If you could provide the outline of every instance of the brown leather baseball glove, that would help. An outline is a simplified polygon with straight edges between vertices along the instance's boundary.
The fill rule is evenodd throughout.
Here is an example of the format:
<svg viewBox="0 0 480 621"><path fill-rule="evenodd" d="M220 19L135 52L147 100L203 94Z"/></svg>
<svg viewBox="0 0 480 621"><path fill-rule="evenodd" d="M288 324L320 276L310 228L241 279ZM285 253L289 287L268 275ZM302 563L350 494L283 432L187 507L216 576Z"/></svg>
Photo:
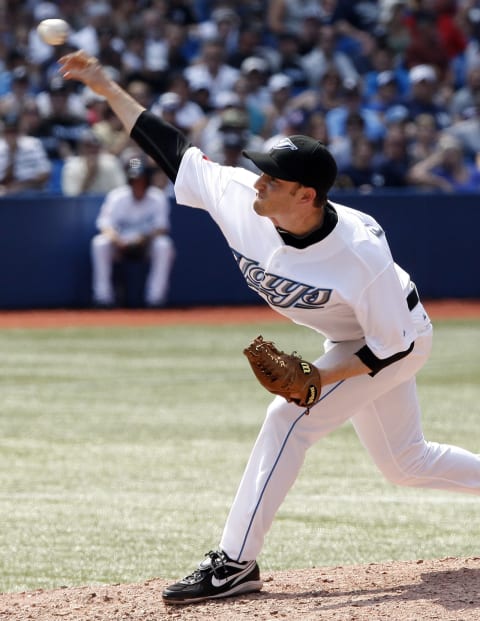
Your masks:
<svg viewBox="0 0 480 621"><path fill-rule="evenodd" d="M274 394L282 396L289 402L294 402L298 405L308 409L319 401L321 393L321 380L319 372L313 364L303 360L296 353L288 354L277 349L273 342L267 341L260 335L243 351L246 356L256 377L263 387Z"/></svg>

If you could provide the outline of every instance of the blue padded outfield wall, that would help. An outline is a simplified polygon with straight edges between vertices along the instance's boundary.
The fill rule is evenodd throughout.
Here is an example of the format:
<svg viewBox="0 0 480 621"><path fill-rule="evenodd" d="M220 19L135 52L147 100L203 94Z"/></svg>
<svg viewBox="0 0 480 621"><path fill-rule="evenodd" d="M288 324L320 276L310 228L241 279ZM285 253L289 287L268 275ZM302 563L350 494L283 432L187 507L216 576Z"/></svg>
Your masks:
<svg viewBox="0 0 480 621"><path fill-rule="evenodd" d="M95 222L103 197L68 198L56 195L38 195L0 199L1 226L0 231L0 309L86 308L91 305L90 241L95 232ZM372 214L385 229L396 260L413 276L423 298L480 298L480 195L449 195L387 192L364 195L357 193L334 193L330 198ZM263 303L246 285L222 236L207 214L200 210L175 205L172 210L172 235L176 244L177 254L171 279L169 306L216 305Z"/></svg>

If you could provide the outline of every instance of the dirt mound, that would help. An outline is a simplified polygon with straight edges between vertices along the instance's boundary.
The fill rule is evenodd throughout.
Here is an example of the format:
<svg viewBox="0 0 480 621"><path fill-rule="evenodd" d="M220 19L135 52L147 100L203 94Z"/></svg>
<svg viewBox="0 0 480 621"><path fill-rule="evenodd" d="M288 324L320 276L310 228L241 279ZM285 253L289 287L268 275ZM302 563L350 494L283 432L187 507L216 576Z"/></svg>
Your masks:
<svg viewBox="0 0 480 621"><path fill-rule="evenodd" d="M57 619L72 621L158 621L162 620L199 621L271 621L278 619L309 621L374 621L378 620L399 621L439 620L458 621L478 620L480 616L480 558L447 558L438 560L378 563L360 566L345 566L264 573L264 588L260 593L184 606L164 606L160 594L167 581L155 578L142 584L79 587L21 593L0 594L0 619L11 621L53 621Z"/></svg>

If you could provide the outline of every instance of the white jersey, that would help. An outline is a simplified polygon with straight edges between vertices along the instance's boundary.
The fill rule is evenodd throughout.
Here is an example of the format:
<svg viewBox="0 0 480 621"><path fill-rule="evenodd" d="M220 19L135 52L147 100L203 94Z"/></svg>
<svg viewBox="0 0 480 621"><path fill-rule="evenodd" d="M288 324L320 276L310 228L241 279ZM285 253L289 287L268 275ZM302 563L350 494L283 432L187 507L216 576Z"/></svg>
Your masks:
<svg viewBox="0 0 480 621"><path fill-rule="evenodd" d="M140 235L147 235L158 229L169 229L170 204L165 194L160 188L150 186L141 200L135 200L130 185L124 185L109 192L102 205L96 224L99 229L112 228L125 240L138 237Z"/></svg>
<svg viewBox="0 0 480 621"><path fill-rule="evenodd" d="M386 358L408 348L418 335L406 302L411 286L409 275L394 262L383 231L377 222L369 215L336 203L332 203L338 215L338 222L332 232L322 240L303 249L298 249L285 244L270 219L257 215L252 207L256 194L254 185L257 175L243 169L221 166L206 159L199 149L191 147L183 156L175 185L176 200L181 204L207 210L221 229L231 248L238 265L248 285L267 301L272 308L299 324L312 328L334 342L365 338L365 342L378 358Z"/></svg>

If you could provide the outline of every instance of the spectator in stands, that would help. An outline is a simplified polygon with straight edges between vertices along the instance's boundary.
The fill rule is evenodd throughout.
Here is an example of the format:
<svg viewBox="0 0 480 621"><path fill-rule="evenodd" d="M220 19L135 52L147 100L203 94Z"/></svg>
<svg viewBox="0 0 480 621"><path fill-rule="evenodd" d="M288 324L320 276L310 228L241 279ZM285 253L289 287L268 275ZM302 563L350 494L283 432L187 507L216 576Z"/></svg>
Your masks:
<svg viewBox="0 0 480 621"><path fill-rule="evenodd" d="M304 18L306 14L317 11L320 4L318 0L269 0L268 2L266 19L268 28L276 38L285 33L292 33L298 36L302 30Z"/></svg>
<svg viewBox="0 0 480 621"><path fill-rule="evenodd" d="M440 34L437 28L437 16L433 11L427 10L419 10L411 12L409 19L410 35L411 39L409 44L405 51L404 58L404 63L407 68L411 68L419 65L430 65L435 69L439 79L443 80L448 69L450 59L447 50L443 44Z"/></svg>
<svg viewBox="0 0 480 621"><path fill-rule="evenodd" d="M351 112L346 119L346 130L345 134L336 136L329 144L329 150L335 158L339 169L344 169L352 163L353 146L358 140L364 136L365 126L365 120L359 112Z"/></svg>
<svg viewBox="0 0 480 621"><path fill-rule="evenodd" d="M316 47L319 37L319 30L322 23L317 10L307 11L303 14L300 28L298 33L294 35L296 37L298 44L298 53L302 57L311 52Z"/></svg>
<svg viewBox="0 0 480 621"><path fill-rule="evenodd" d="M242 155L242 150L262 151L264 140L253 134L249 128L249 118L247 110L237 107L229 107L221 113L218 131L213 139L209 141L208 147L205 153L213 160L222 164L235 165L231 162L237 162L236 164L253 171L255 170L255 165Z"/></svg>
<svg viewBox="0 0 480 621"><path fill-rule="evenodd" d="M19 132L22 134L29 135L37 137L37 130L42 121L42 118L36 102L34 99L28 99L23 105L18 115L19 127Z"/></svg>
<svg viewBox="0 0 480 621"><path fill-rule="evenodd" d="M262 45L262 29L256 24L247 23L241 25L238 34L237 46L227 54L227 64L239 70L244 60L250 57L256 57L265 58L268 62L268 57L273 54L269 49ZM266 59L264 55L268 56Z"/></svg>
<svg viewBox="0 0 480 621"><path fill-rule="evenodd" d="M202 22L197 29L197 33L201 39L206 40L216 39L221 43L227 57L235 51L237 47L239 38L240 20L236 11L232 8L228 6L218 6L211 11L210 19Z"/></svg>
<svg viewBox="0 0 480 621"><path fill-rule="evenodd" d="M151 84L145 79L134 79L128 83L126 89L129 94L137 101L143 106L147 109L150 109L154 101L155 97L152 88Z"/></svg>
<svg viewBox="0 0 480 621"><path fill-rule="evenodd" d="M386 70L377 74L377 91L369 98L367 98L364 107L374 112L378 115L380 122L384 123L389 111L394 107L401 105L402 101L398 82L394 72L390 70Z"/></svg>
<svg viewBox="0 0 480 621"><path fill-rule="evenodd" d="M436 124L435 118L429 114L419 114L412 124L411 122L408 129L409 135L409 142L408 149L411 165L424 160L437 150L440 132Z"/></svg>
<svg viewBox="0 0 480 621"><path fill-rule="evenodd" d="M126 83L131 82L136 79L146 79L146 66L144 33L140 27L133 25L127 32L124 37L124 47L121 53L121 61L119 67Z"/></svg>
<svg viewBox="0 0 480 621"><path fill-rule="evenodd" d="M102 0L97 2L88 2L82 12L82 25L70 35L69 42L74 46L80 49L84 49L88 53L94 56L98 55L100 50L99 31L107 29L111 26L111 20L112 8L108 2Z"/></svg>
<svg viewBox="0 0 480 621"><path fill-rule="evenodd" d="M165 16L168 23L177 24L184 26L188 29L191 29L196 27L198 21L196 11L191 0L170 0L163 9L165 12Z"/></svg>
<svg viewBox="0 0 480 621"><path fill-rule="evenodd" d="M148 260L150 264L149 271L145 287L145 304L150 307L160 307L166 305L171 270L175 254L174 245L170 235L170 204L165 192L151 184L152 171L141 158L137 157L129 161L126 174L127 183L108 192L102 205L97 221L97 226L100 232L92 240L91 251L93 274L93 301L97 307L112 307L117 302L113 282L113 267L116 262L126 259Z"/></svg>
<svg viewBox="0 0 480 621"><path fill-rule="evenodd" d="M340 74L335 66L328 66L319 81L318 87L308 89L296 96L292 101L292 107L297 107L312 111L319 111L325 114L330 110L338 107L343 104L343 87Z"/></svg>
<svg viewBox="0 0 480 621"><path fill-rule="evenodd" d="M265 118L265 122L262 135L266 138L282 131L285 115L290 111L291 107L292 87L290 78L283 74L279 73L271 76L268 82L268 88L271 100L269 104L264 108Z"/></svg>
<svg viewBox="0 0 480 621"><path fill-rule="evenodd" d="M411 163L408 151L408 142L404 126L396 125L388 128L382 143L381 153L375 162L375 182L378 187L401 188L406 187L409 182L409 172L411 167Z"/></svg>
<svg viewBox="0 0 480 621"><path fill-rule="evenodd" d="M364 89L364 95L366 100L370 100L377 93L379 86L378 75L388 72L394 75L398 88L398 92L401 97L405 97L408 93L410 89L408 71L395 54L381 39L376 44L371 56L371 66L367 72L363 75Z"/></svg>
<svg viewBox="0 0 480 621"><path fill-rule="evenodd" d="M48 90L50 104L48 113L44 115L34 131L34 135L41 140L50 160L63 160L77 151L79 140L84 131L88 128L88 124L84 116L74 114L69 110L68 99L70 87L59 75L51 79Z"/></svg>
<svg viewBox="0 0 480 621"><path fill-rule="evenodd" d="M153 10L146 13L150 16L148 35L145 45L145 32L139 32L141 49L137 44L132 51L132 40L130 44L129 54L122 60L133 62L138 65L138 76L133 71L133 76L148 81L156 94L167 90L171 71L179 72L185 70L190 64L190 56L197 47L191 40L188 23L183 23L182 10L175 17L181 21L169 21L160 15L158 11ZM135 56L130 53L136 52Z"/></svg>
<svg viewBox="0 0 480 621"><path fill-rule="evenodd" d="M223 92L218 95L215 101L215 105L211 112L205 116L203 120L196 126L192 132L191 139L193 143L206 153L208 153L211 145L218 140L218 134L224 111L232 108L247 112L246 106L241 100L238 94L234 92Z"/></svg>
<svg viewBox="0 0 480 621"><path fill-rule="evenodd" d="M325 145L330 149L332 147L324 114L320 111L309 112L308 114L306 135L308 135L323 143Z"/></svg>
<svg viewBox="0 0 480 621"><path fill-rule="evenodd" d="M340 38L340 48L351 56L358 71L363 74L370 65L370 58L375 46L375 39L380 33L379 25L380 19L379 3L375 0L338 0L333 19Z"/></svg>
<svg viewBox="0 0 480 621"><path fill-rule="evenodd" d="M195 81L188 81L191 100L199 106L204 114L204 115L208 115L213 109L213 103L210 92L208 84L207 84L201 80Z"/></svg>
<svg viewBox="0 0 480 621"><path fill-rule="evenodd" d="M203 120L205 114L200 106L195 102L191 100L189 84L186 78L180 73L176 73L171 76L168 85L168 91L160 96L156 103L151 107L151 111L162 116L162 103L167 93L175 95L176 99L174 121L174 125L187 135Z"/></svg>
<svg viewBox="0 0 480 621"><path fill-rule="evenodd" d="M458 25L457 12L457 7L459 3L454 0L433 0L430 2L421 4L410 11L406 19L411 35L411 42L404 52L406 66L410 67L419 64L431 64L435 66L440 78L443 78L445 73L449 68L449 62L465 52L467 42L465 34Z"/></svg>
<svg viewBox="0 0 480 621"><path fill-rule="evenodd" d="M243 78L245 84L245 88L247 92L247 103L257 109L262 110L270 103L271 98L271 94L268 88L268 81L271 74L271 68L267 60L258 56L252 56L245 59L242 63L240 69L240 75L234 85L238 85L238 80Z"/></svg>
<svg viewBox="0 0 480 621"><path fill-rule="evenodd" d="M201 81L208 85L209 91L214 101L218 94L224 91L231 91L239 75L238 70L226 64L225 59L225 48L220 40L207 40L203 44L199 61L186 68L184 74L189 82Z"/></svg>
<svg viewBox="0 0 480 621"><path fill-rule="evenodd" d="M316 47L309 53L304 56L302 61L304 69L308 77L309 83L312 88L316 88L324 74L331 66L335 67L339 74L342 82L346 81L355 82L359 80L359 74L352 60L346 53L339 50L337 46L338 40L335 27L325 24L320 27L318 43Z"/></svg>
<svg viewBox="0 0 480 621"><path fill-rule="evenodd" d="M374 144L364 136L360 136L352 145L352 155L351 162L338 170L337 180L334 186L339 189L349 189L356 188L363 192L368 192L380 185L376 176L375 163L374 164L375 150Z"/></svg>
<svg viewBox="0 0 480 621"><path fill-rule="evenodd" d="M262 105L260 98L254 93L252 93L250 83L244 75L241 75L237 80L234 86L234 92L238 97L242 106L248 111L249 117L249 126L251 131L255 134L262 135L265 122L265 114L264 110L270 100L268 97Z"/></svg>
<svg viewBox="0 0 480 621"><path fill-rule="evenodd" d="M475 115L475 96L480 93L480 55L476 60L471 63L467 70L466 80L465 84L454 93L450 102L449 111L453 122L461 121L469 118Z"/></svg>
<svg viewBox="0 0 480 621"><path fill-rule="evenodd" d="M243 151L246 145L246 139L238 132L222 132L222 138L223 138L218 155L218 162L224 165L233 167L240 166L246 168L248 167L244 161Z"/></svg>
<svg viewBox="0 0 480 621"><path fill-rule="evenodd" d="M84 90L77 90L76 86L69 81L64 80L56 71L42 87L35 96L36 103L43 118L47 118L53 114L56 115L59 113L59 106L63 107L62 113L65 117L70 116L84 118L86 121L86 109L83 94Z"/></svg>
<svg viewBox="0 0 480 621"><path fill-rule="evenodd" d="M85 109L84 118L90 127L101 121L105 114L107 105L105 99L97 94L89 88L85 88L82 92L82 99Z"/></svg>
<svg viewBox="0 0 480 621"><path fill-rule="evenodd" d="M77 196L83 194L105 194L111 190L125 183L125 172L118 157L104 150L98 138L91 129L87 129L81 136L79 140L78 154L72 155L66 158L62 171L61 186L63 194L67 196Z"/></svg>
<svg viewBox="0 0 480 621"><path fill-rule="evenodd" d="M0 98L8 94L11 90L12 77L14 69L19 66L25 66L26 60L23 54L19 51L15 49L9 49L9 46L0 37Z"/></svg>
<svg viewBox="0 0 480 621"><path fill-rule="evenodd" d="M125 150L132 147L136 144L130 137L111 109L109 105L103 105L100 109L100 102L97 102L97 108L98 116L91 126L93 132L100 142L103 148L108 152L121 158Z"/></svg>
<svg viewBox="0 0 480 621"><path fill-rule="evenodd" d="M167 91L161 95L151 108L151 112L162 118L163 120L180 129L180 127L177 114L181 106L181 100L179 95L175 92Z"/></svg>
<svg viewBox="0 0 480 621"><path fill-rule="evenodd" d="M167 65L166 56L166 21L164 12L157 10L153 7L149 6L150 7L140 13L140 28L143 33L144 49L144 66L142 74L142 78L148 81L152 89L156 93L161 93L165 88L165 79L169 69Z"/></svg>
<svg viewBox="0 0 480 621"><path fill-rule="evenodd" d="M440 35L442 46L446 49L449 59L452 60L460 56L465 52L467 44L467 38L466 34L462 29L459 22L459 7L461 3L456 0L433 0L433 9L436 15L436 25Z"/></svg>
<svg viewBox="0 0 480 621"><path fill-rule="evenodd" d="M283 127L280 132L269 138L264 142L262 151L269 152L272 147L283 139L289 136L299 134L306 134L308 130L309 115L306 111L299 108L295 108L288 111L283 118L284 122Z"/></svg>
<svg viewBox="0 0 480 621"><path fill-rule="evenodd" d="M165 55L167 70L166 78L168 79L169 69L173 69L176 72L183 71L189 66L191 59L190 54L193 54L193 48L197 54L198 45L194 47L189 37L189 30L188 25L183 23L174 22L172 23L167 23L165 30Z"/></svg>
<svg viewBox="0 0 480 621"><path fill-rule="evenodd" d="M467 162L461 144L454 136L445 135L440 138L438 149L425 160L419 162L412 167L409 174L411 183L423 189L438 190L448 193L457 192L478 192L480 188L480 169L473 163Z"/></svg>
<svg viewBox="0 0 480 621"><path fill-rule="evenodd" d="M103 66L116 68L121 66L123 41L119 44L119 39L113 25L111 23L98 28L96 29L98 46L97 58L99 59Z"/></svg>
<svg viewBox="0 0 480 621"><path fill-rule="evenodd" d="M17 65L11 72L11 81L9 91L0 97L0 117L11 116L16 116L27 99L34 99L34 94L30 79L28 65Z"/></svg>
<svg viewBox="0 0 480 621"><path fill-rule="evenodd" d="M380 26L383 31L383 39L385 46L392 54L395 59L399 60L403 58L406 50L410 44L411 38L410 31L406 20L408 0L389 0L381 4L380 11L379 22ZM383 70L387 69L386 66Z"/></svg>
<svg viewBox="0 0 480 621"><path fill-rule="evenodd" d="M385 127L382 121L379 117L376 112L365 107L362 95L363 91L363 86L362 82L354 82L346 81L343 85L343 100L342 105L335 107L326 113L326 118L329 134L332 141L335 141L338 137L346 135L346 122L348 117L353 113L357 113L363 118L365 125L365 134L368 139L373 142L377 142L382 139L385 131Z"/></svg>
<svg viewBox="0 0 480 621"><path fill-rule="evenodd" d="M277 42L277 50L279 54L279 61L276 65L275 69L277 73L281 73L290 77L292 85L292 91L293 95L300 93L307 89L309 85L309 78L303 64L303 60L299 52L299 41L297 36L292 33L287 32L279 35Z"/></svg>
<svg viewBox="0 0 480 621"><path fill-rule="evenodd" d="M434 66L425 64L421 64L411 68L409 72L409 79L411 86L411 91L409 95L405 100L403 104L408 112L408 116L410 120L415 120L419 114L429 114L434 117L438 128L445 128L450 124L451 120L447 107L437 101L439 90L439 82L436 70Z"/></svg>
<svg viewBox="0 0 480 621"><path fill-rule="evenodd" d="M12 115L4 118L1 122L0 153L0 195L15 194L30 191L39 191L45 188L50 176L51 166L46 153L39 139L29 135L21 134L19 123L19 117Z"/></svg>
<svg viewBox="0 0 480 621"><path fill-rule="evenodd" d="M468 160L472 162L479 161L480 153L480 90L474 94L473 101L473 107L471 117L459 122L453 124L445 129L445 133L451 135L457 139L462 146L465 155Z"/></svg>
<svg viewBox="0 0 480 621"><path fill-rule="evenodd" d="M472 63L476 63L480 55L480 8L477 0L468 0L458 4L458 20L466 37L467 43L465 51L463 55L461 66L461 76L465 76Z"/></svg>

